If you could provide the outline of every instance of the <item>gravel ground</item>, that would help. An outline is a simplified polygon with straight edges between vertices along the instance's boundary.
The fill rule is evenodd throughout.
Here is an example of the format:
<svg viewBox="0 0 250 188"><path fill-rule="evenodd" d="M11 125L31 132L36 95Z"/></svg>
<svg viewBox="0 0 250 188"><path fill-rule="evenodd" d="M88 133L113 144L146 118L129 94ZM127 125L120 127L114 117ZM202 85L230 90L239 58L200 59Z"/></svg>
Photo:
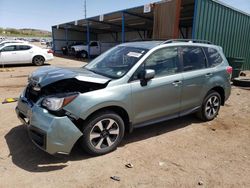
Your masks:
<svg viewBox="0 0 250 188"><path fill-rule="evenodd" d="M98 157L90 157L80 149L77 145L69 156L52 156L40 150L33 145L27 135L26 127L19 122L14 111L16 103L6 104L0 104L0 149L0 187L113 187L236 187L250 187L250 90L233 87L231 97L221 109L220 113L214 121L202 123L192 115L158 124L153 125L135 130L132 134L126 136L120 147L112 153ZM0 101L7 97L18 97L27 82L27 76L38 67L32 66L9 66L6 70L0 69ZM81 67L85 62L56 57L48 64L57 66L70 67ZM111 175L120 177L120 182L110 179ZM133 168L124 167L128 163L133 164Z"/></svg>

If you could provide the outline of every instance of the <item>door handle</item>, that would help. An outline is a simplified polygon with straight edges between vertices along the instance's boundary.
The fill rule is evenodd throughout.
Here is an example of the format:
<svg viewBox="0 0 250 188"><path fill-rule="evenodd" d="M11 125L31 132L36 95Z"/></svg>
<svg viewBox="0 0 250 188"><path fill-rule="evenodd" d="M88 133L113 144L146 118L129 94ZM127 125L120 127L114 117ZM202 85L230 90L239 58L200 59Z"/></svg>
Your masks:
<svg viewBox="0 0 250 188"><path fill-rule="evenodd" d="M178 80L176 81L175 81L171 84L174 85L175 87L182 83L182 81Z"/></svg>
<svg viewBox="0 0 250 188"><path fill-rule="evenodd" d="M12 54L16 54L14 51Z"/></svg>
<svg viewBox="0 0 250 188"><path fill-rule="evenodd" d="M208 73L204 76L209 77L213 76L212 75L212 73Z"/></svg>

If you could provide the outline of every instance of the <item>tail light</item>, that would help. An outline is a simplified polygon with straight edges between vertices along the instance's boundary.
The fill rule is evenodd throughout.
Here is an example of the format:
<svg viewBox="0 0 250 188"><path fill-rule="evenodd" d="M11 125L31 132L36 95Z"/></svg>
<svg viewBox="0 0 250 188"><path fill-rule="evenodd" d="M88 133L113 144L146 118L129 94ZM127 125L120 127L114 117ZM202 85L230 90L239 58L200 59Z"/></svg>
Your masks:
<svg viewBox="0 0 250 188"><path fill-rule="evenodd" d="M52 51L51 49L46 52L48 53L52 53L53 55L53 49Z"/></svg>
<svg viewBox="0 0 250 188"><path fill-rule="evenodd" d="M233 70L234 69L230 66L228 66L226 70L228 74L232 74Z"/></svg>

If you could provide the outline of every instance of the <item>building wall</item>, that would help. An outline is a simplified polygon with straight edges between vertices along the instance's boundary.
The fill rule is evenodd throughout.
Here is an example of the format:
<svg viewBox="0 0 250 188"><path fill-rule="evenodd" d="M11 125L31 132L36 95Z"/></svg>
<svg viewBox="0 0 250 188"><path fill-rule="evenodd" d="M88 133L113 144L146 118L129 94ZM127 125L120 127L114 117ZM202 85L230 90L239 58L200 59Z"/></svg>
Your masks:
<svg viewBox="0 0 250 188"><path fill-rule="evenodd" d="M98 34L97 36L97 40L104 42L121 42L122 40L122 33L120 32L118 33L117 34L117 41L115 41L116 34L114 33L110 33ZM132 31L134 32L125 32L125 38L127 42L132 41L138 40L142 40L141 37L144 39L144 32L142 31L140 31L140 35L137 31ZM147 37L147 32L145 32L145 38L147 38L146 35Z"/></svg>
<svg viewBox="0 0 250 188"><path fill-rule="evenodd" d="M214 1L210 0L196 0L194 20L193 38L200 39L208 40L214 43L223 47L224 52L227 57L241 57L245 58L245 64L243 65L243 69L250 69L250 47L249 49L250 41L250 16L220 4Z"/></svg>

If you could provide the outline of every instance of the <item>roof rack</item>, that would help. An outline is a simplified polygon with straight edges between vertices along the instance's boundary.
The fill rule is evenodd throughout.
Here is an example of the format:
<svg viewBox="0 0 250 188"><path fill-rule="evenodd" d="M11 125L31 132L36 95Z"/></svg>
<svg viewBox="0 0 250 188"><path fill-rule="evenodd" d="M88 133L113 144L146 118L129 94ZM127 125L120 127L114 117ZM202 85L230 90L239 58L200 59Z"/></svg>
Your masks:
<svg viewBox="0 0 250 188"><path fill-rule="evenodd" d="M165 44L177 42L187 42L194 43L198 43L213 44L211 42L206 40L192 39L170 39L165 41L161 44Z"/></svg>

